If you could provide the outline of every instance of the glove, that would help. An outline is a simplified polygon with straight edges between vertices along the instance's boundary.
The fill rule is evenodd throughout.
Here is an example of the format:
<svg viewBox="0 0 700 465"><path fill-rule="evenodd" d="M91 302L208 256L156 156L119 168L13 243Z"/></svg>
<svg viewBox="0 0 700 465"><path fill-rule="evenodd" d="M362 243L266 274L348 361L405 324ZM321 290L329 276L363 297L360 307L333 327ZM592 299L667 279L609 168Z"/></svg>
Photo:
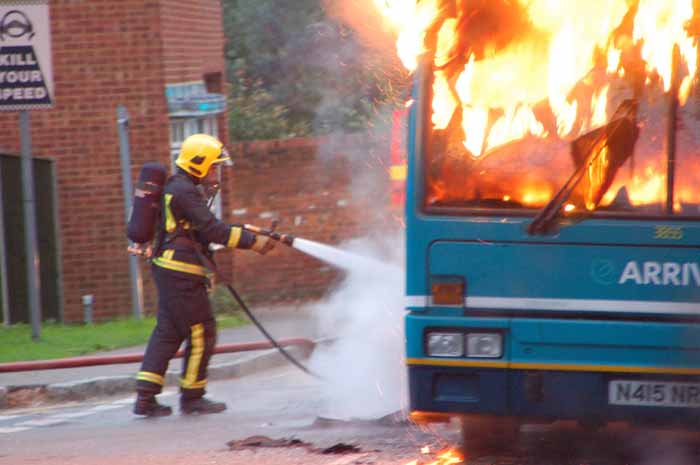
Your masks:
<svg viewBox="0 0 700 465"><path fill-rule="evenodd" d="M150 244L131 243L127 248L128 253L138 256L142 256L146 258L151 258L152 254L152 248Z"/></svg>
<svg viewBox="0 0 700 465"><path fill-rule="evenodd" d="M255 240L251 248L254 251L262 255L264 255L274 248L277 242L264 235L256 235Z"/></svg>

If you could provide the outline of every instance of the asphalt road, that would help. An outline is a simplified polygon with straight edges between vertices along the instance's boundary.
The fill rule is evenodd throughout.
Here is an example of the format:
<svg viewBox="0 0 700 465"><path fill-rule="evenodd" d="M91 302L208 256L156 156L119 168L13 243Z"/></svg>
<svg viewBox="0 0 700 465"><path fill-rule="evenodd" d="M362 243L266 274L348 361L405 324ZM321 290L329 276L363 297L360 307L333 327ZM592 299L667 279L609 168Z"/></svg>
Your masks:
<svg viewBox="0 0 700 465"><path fill-rule="evenodd" d="M85 404L67 404L41 408L6 411L0 417L0 465L205 465L209 464L310 465L403 465L411 463L445 465L453 462L437 457L441 449L458 446L459 434L456 423L421 428L405 421L370 421L342 422L318 418L326 409L321 382L289 366L235 379L210 383L210 397L228 402L228 410L218 415L187 417L176 413L171 417L156 419L141 419L130 414L132 398L111 398ZM464 463L475 465L634 465L694 465L700 463L700 450L692 435L613 428L597 434L587 434L565 423L548 426L526 426L521 434L523 446L515 452L505 452L506 448L475 453L469 450ZM231 449L228 442L244 440L254 435L282 442L277 447L250 446ZM355 446L343 454L322 453L333 446ZM177 405L177 392L170 391L163 394L162 402ZM283 445L293 439L301 440L303 444Z"/></svg>

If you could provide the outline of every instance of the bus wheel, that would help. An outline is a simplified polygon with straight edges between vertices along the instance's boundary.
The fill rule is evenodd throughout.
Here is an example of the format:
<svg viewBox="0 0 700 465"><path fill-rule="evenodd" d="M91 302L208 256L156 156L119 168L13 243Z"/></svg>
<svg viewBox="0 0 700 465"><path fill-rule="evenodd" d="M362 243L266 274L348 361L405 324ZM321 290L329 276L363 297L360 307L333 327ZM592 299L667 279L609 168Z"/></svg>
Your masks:
<svg viewBox="0 0 700 465"><path fill-rule="evenodd" d="M514 418L510 417L475 415L464 415L460 417L461 429L461 437L464 452L467 456L486 451L496 451L500 452L509 451L514 451L517 449L520 429L520 422Z"/></svg>

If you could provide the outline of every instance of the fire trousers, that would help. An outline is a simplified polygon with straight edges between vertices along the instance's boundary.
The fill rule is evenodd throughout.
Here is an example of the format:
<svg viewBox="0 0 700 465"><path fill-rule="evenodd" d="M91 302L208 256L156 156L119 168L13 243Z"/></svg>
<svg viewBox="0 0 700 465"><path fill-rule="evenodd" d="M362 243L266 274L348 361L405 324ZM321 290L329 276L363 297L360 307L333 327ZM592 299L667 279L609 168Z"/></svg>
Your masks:
<svg viewBox="0 0 700 465"><path fill-rule="evenodd" d="M170 360L175 355L183 341L186 341L180 384L183 399L197 398L204 396L207 379L207 368L216 343L216 322L212 312L204 279L198 276L165 269L154 265L152 270L158 293L157 323L151 335L137 379L137 392L143 395L154 395L160 393L164 384L164 378Z"/></svg>

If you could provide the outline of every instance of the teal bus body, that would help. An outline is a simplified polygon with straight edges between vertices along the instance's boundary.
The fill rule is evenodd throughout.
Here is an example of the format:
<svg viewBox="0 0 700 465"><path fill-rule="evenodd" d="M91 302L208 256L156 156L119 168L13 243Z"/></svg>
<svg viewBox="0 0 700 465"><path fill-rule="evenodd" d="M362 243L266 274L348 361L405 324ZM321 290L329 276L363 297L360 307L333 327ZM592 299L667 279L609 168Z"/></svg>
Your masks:
<svg viewBox="0 0 700 465"><path fill-rule="evenodd" d="M425 84L419 74L408 124L408 164L406 206L406 357L408 368L410 410L432 414L483 414L542 420L566 419L602 423L613 421L694 426L700 424L700 226L698 219L669 216L619 218L593 215L583 219L560 219L555 234L529 235L528 226L537 212L455 210L432 210L425 208L425 123L429 105ZM429 356L427 335L433 333L498 334L502 341L502 353L499 357ZM464 299L459 304L435 305L431 296L433 283L454 280L463 284Z"/></svg>

